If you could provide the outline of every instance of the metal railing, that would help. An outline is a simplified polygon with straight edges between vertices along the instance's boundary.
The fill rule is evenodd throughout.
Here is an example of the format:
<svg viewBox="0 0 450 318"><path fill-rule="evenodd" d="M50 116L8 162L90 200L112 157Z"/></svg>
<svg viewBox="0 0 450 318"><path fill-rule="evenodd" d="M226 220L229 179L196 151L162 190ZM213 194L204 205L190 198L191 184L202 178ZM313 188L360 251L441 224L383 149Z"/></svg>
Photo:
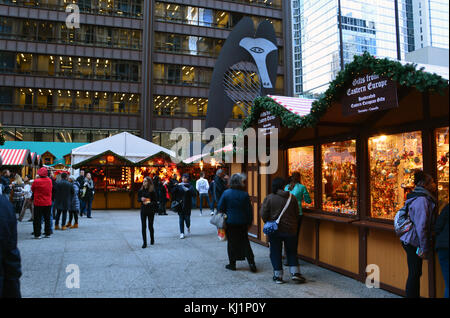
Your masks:
<svg viewBox="0 0 450 318"><path fill-rule="evenodd" d="M116 104L116 106L112 105L109 105L105 107L98 105L74 105L54 106L56 105L38 104L34 105L30 104L0 104L0 110L5 111L13 111L11 110L20 111L28 111L51 112L71 112L94 113L115 114L136 115L140 114L140 109L137 107L132 109L128 106L121 107L120 105Z"/></svg>
<svg viewBox="0 0 450 318"><path fill-rule="evenodd" d="M26 70L26 71L14 68L0 68L0 73L4 74L21 75L27 75L45 77L53 77L73 79L83 79L96 80L119 81L123 81L137 83L141 81L140 77L137 78L135 77L119 75L113 75L91 74L87 74L80 72L65 72L52 72L38 71L32 70L30 71Z"/></svg>

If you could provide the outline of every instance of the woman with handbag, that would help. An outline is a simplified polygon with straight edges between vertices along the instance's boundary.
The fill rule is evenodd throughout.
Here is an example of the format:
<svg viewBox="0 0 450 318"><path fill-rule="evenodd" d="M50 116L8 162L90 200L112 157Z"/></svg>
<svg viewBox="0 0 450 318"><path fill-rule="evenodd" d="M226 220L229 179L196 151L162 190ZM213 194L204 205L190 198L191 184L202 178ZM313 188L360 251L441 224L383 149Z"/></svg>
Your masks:
<svg viewBox="0 0 450 318"><path fill-rule="evenodd" d="M230 180L230 189L225 190L221 197L216 210L226 214L226 235L228 242L227 247L229 260L229 264L224 267L230 270L236 270L236 261L247 259L251 271L256 273L257 269L255 264L254 255L248 237L248 230L253 221L253 217L252 208L249 195L245 190L245 177L240 174L234 174Z"/></svg>
<svg viewBox="0 0 450 318"><path fill-rule="evenodd" d="M297 255L297 232L299 213L298 200L287 191L283 190L285 182L282 178L275 178L272 183L272 193L267 196L264 201L260 212L262 219L265 223L265 233L267 226L276 223L268 235L270 244L270 257L274 272L273 281L278 284L284 283L283 278L282 253L282 245L284 244L286 249L288 265L290 269L291 279L296 282L301 283L306 282L305 278L301 275Z"/></svg>
<svg viewBox="0 0 450 318"><path fill-rule="evenodd" d="M138 191L138 202L141 203L141 224L143 243L142 248L147 248L147 227L146 223L148 218L148 226L150 233L151 241L151 245L154 245L154 227L153 225L154 221L154 217L157 210L157 199L153 183L151 177L146 177L143 182L142 188Z"/></svg>
<svg viewBox="0 0 450 318"><path fill-rule="evenodd" d="M189 234L190 234L190 227L191 223L190 220L192 204L192 198L194 194L194 189L189 182L189 175L185 173L182 177L182 182L174 186L172 190L173 199L171 209L178 213L179 217L180 239L185 239L184 229L185 223Z"/></svg>

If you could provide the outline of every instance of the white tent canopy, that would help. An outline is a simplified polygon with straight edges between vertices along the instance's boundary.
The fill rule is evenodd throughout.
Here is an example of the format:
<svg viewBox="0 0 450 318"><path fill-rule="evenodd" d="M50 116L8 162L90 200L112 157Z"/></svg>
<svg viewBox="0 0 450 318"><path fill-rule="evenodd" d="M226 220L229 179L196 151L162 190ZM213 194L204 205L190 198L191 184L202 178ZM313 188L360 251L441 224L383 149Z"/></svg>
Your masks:
<svg viewBox="0 0 450 318"><path fill-rule="evenodd" d="M109 151L121 156L134 163L137 163L150 157L162 152L172 157L175 157L175 153L167 149L129 133L124 132L105 139L100 140L80 147L72 150L72 165L75 165L85 161L93 157Z"/></svg>

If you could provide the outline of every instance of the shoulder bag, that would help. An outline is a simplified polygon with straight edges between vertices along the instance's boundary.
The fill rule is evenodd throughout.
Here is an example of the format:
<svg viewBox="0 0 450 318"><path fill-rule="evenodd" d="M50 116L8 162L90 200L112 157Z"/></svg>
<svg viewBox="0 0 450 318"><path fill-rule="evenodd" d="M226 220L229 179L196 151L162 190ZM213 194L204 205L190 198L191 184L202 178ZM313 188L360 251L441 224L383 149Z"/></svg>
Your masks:
<svg viewBox="0 0 450 318"><path fill-rule="evenodd" d="M264 234L269 235L275 233L277 230L278 232L278 225L281 219L281 218L287 209L291 201L292 195L291 193L289 196L289 198L280 215L276 221L270 221L266 222L263 228L263 230Z"/></svg>

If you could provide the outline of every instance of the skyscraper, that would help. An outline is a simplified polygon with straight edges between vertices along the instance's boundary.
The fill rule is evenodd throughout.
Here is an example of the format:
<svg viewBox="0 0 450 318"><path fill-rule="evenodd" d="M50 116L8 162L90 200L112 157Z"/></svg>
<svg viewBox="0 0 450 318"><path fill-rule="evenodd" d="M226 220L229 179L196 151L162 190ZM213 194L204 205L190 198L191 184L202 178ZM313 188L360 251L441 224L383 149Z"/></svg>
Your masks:
<svg viewBox="0 0 450 318"><path fill-rule="evenodd" d="M204 120L208 104L209 84L215 63L221 48L234 26L245 16L251 17L256 24L266 19L272 23L278 38L279 64L276 87L279 94L292 94L284 83L286 53L284 49L286 23L282 22L285 12L282 0L206 0L202 1L182 0L82 0L77 1L55 0L27 1L0 0L0 122L8 140L90 142L120 131L128 131L169 148L173 142L169 140L170 131L177 127L191 128L193 119ZM69 15L65 10L69 2L77 4L80 10L80 29L67 29L66 20ZM235 107L234 118L229 124L233 127L240 126L242 114L239 107Z"/></svg>
<svg viewBox="0 0 450 318"><path fill-rule="evenodd" d="M448 10L448 5L441 1L423 0L380 0L375 2L367 0L320 0L314 1L301 0L293 2L292 10L293 16L293 30L299 22L300 42L295 30L293 36L294 50L301 59L301 63L295 60L293 69L295 81L294 85L296 94L321 94L328 88L328 84L346 64L352 61L354 55L360 55L366 52L378 57L400 60L405 60L408 53L416 50L421 43L429 46L434 44L430 41L426 43L417 36L418 29L424 31L416 26L420 22L429 25L432 31L428 32L431 39L435 33L436 44L448 49L448 15L444 24L444 15ZM427 20L425 22L425 7L428 9ZM418 14L424 15L422 21L417 18ZM419 6L423 7L423 11L418 10ZM298 10L295 6L298 1Z"/></svg>

